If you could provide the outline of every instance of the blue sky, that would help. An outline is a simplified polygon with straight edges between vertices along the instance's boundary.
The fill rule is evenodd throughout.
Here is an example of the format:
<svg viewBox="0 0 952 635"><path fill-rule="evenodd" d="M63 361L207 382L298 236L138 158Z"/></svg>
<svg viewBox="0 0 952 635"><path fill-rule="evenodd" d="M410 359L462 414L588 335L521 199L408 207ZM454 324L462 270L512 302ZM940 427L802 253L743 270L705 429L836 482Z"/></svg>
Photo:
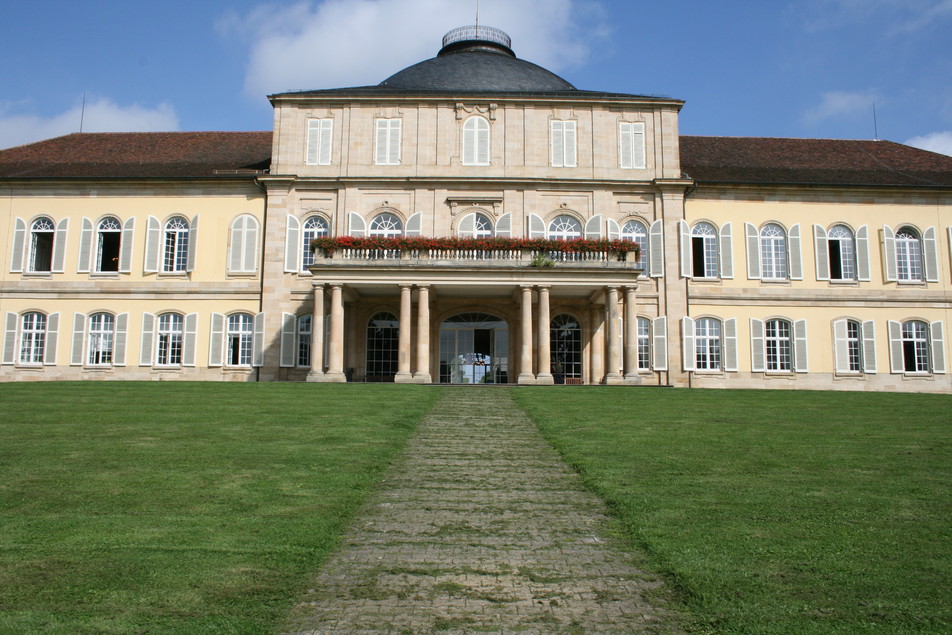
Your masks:
<svg viewBox="0 0 952 635"><path fill-rule="evenodd" d="M680 131L698 135L874 138L874 101L880 137L952 154L952 0L653 0L481 0L481 22L507 30L518 56L543 65L583 89L670 96L685 100ZM474 21L476 0L302 0L298 2L242 0L136 2L107 0L8 3L0 27L0 148L77 131L85 91L85 131L178 130L270 130L272 125L268 92L375 84L404 67L436 54L445 31Z"/></svg>

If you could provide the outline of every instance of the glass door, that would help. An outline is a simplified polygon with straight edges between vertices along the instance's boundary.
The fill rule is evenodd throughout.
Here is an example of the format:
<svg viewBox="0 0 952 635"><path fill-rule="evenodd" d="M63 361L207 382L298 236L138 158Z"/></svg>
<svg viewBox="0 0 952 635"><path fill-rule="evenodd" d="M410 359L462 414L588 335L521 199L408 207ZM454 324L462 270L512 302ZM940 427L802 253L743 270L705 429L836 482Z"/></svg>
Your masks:
<svg viewBox="0 0 952 635"><path fill-rule="evenodd" d="M447 320L441 325L440 340L440 383L463 384L485 384L508 383L508 329L505 321L490 315L478 313L468 313L455 316Z"/></svg>

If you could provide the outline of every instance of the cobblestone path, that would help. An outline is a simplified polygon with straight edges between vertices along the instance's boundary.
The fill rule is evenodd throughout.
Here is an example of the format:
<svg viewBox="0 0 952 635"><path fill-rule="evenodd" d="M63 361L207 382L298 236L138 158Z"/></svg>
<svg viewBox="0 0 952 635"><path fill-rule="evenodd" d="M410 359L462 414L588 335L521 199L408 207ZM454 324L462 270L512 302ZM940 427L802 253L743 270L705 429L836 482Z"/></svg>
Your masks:
<svg viewBox="0 0 952 635"><path fill-rule="evenodd" d="M673 620L644 596L660 596L659 582L633 567L628 556L617 549L607 535L604 505L583 488L578 477L551 448L504 389L489 387L448 388L384 480L380 491L373 497L293 613L290 630L299 633L462 633L467 632L578 633L677 633Z"/></svg>

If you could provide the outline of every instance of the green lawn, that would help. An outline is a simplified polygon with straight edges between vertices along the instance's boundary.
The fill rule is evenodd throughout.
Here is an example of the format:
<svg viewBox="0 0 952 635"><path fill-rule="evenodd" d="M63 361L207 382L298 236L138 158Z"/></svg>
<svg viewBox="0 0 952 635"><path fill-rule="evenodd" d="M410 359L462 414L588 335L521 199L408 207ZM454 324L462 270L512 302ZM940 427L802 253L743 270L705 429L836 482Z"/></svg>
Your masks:
<svg viewBox="0 0 952 635"><path fill-rule="evenodd" d="M357 507L441 391L417 386L191 383L64 383L0 384L0 632L119 633L265 633L280 624Z"/></svg>
<svg viewBox="0 0 952 635"><path fill-rule="evenodd" d="M633 548L647 553L647 565L668 576L697 632L749 634L952 633L952 396L796 391L727 391L582 388L514 390L514 396L590 486L610 504Z"/></svg>

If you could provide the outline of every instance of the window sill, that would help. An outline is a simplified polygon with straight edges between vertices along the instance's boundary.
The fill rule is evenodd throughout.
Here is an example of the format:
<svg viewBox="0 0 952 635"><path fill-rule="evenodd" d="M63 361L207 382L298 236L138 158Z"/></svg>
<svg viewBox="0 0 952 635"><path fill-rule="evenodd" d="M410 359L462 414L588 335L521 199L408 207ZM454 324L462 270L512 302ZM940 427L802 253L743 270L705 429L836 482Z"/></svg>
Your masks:
<svg viewBox="0 0 952 635"><path fill-rule="evenodd" d="M849 372L834 372L834 380L866 380L866 374L861 371L851 371Z"/></svg>
<svg viewBox="0 0 952 635"><path fill-rule="evenodd" d="M725 371L721 370L698 370L692 371L695 375L707 377L724 376Z"/></svg>
<svg viewBox="0 0 952 635"><path fill-rule="evenodd" d="M859 283L856 279L845 280L847 279L840 280L836 280L832 279L828 281L830 286L834 286L843 287L843 286L858 287Z"/></svg>
<svg viewBox="0 0 952 635"><path fill-rule="evenodd" d="M23 272L22 275L23 278L32 279L52 279L52 271L35 272L31 271L29 272Z"/></svg>
<svg viewBox="0 0 952 635"><path fill-rule="evenodd" d="M228 278L247 279L253 279L257 277L258 274L256 270L255 272L229 272L226 274Z"/></svg>
<svg viewBox="0 0 952 635"><path fill-rule="evenodd" d="M722 285L722 279L717 277L690 277L691 282L707 286Z"/></svg>
<svg viewBox="0 0 952 635"><path fill-rule="evenodd" d="M928 286L927 282L919 280L920 281L906 281L900 280L896 282L899 286L913 288L925 288Z"/></svg>
<svg viewBox="0 0 952 635"><path fill-rule="evenodd" d="M788 371L767 371L763 373L766 379L794 379L797 374L792 370Z"/></svg>
<svg viewBox="0 0 952 635"><path fill-rule="evenodd" d="M768 285L787 286L791 286L791 279L767 279L761 278L761 283Z"/></svg>
<svg viewBox="0 0 952 635"><path fill-rule="evenodd" d="M45 365L42 363L25 363L19 362L15 364L15 368L18 370L35 371L39 371L43 369Z"/></svg>
<svg viewBox="0 0 952 635"><path fill-rule="evenodd" d="M926 380L929 381L933 381L935 378L933 373L929 372L903 372L903 380L918 381Z"/></svg>
<svg viewBox="0 0 952 635"><path fill-rule="evenodd" d="M189 272L183 271L179 272L157 272L157 278L178 279L189 279Z"/></svg>
<svg viewBox="0 0 952 635"><path fill-rule="evenodd" d="M89 274L90 278L109 279L118 279L120 276L120 272L90 272Z"/></svg>

